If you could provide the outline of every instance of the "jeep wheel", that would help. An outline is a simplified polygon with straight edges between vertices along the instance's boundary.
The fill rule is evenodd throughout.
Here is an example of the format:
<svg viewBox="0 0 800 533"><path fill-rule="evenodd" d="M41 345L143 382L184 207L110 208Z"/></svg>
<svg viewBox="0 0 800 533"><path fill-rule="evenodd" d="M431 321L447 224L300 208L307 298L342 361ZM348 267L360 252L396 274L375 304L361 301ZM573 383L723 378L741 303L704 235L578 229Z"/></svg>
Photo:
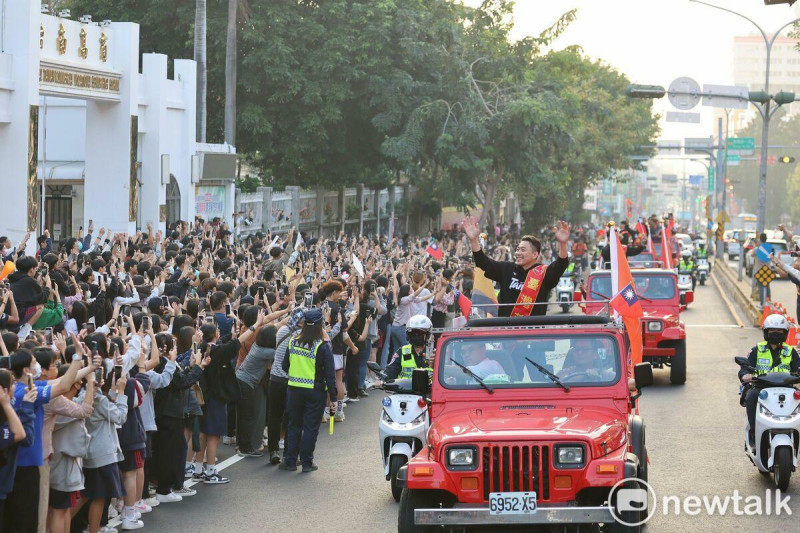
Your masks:
<svg viewBox="0 0 800 533"><path fill-rule="evenodd" d="M627 524L623 524L615 520L610 524L606 524L606 533L638 533L642 530L640 525L625 525L628 524L637 524L642 518L642 511L625 510L625 511L615 510L615 515ZM633 482L625 485L625 488L636 488L637 482ZM618 502L615 501L611 504L616 508ZM619 495L621 491L617 490L614 495Z"/></svg>
<svg viewBox="0 0 800 533"><path fill-rule="evenodd" d="M415 524L414 517L415 509L438 508L442 502L439 491L403 489L400 500L398 516L398 533L423 533L435 531L437 529L432 526L419 526Z"/></svg>
<svg viewBox="0 0 800 533"><path fill-rule="evenodd" d="M672 384L679 385L684 384L686 380L686 339L675 341L671 344L674 347L675 353L671 360L670 380Z"/></svg>
<svg viewBox="0 0 800 533"><path fill-rule="evenodd" d="M403 455L392 455L390 458L389 470L390 480L389 478L392 494L396 502L400 502L401 495L403 487L397 484L397 474L399 470L407 461L407 457Z"/></svg>

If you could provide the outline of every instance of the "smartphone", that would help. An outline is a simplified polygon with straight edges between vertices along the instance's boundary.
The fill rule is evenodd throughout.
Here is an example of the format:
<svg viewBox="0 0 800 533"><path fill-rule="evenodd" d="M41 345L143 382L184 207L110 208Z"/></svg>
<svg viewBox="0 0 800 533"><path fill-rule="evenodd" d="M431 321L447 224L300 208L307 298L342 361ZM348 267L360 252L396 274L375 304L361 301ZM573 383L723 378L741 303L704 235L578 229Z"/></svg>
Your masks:
<svg viewBox="0 0 800 533"><path fill-rule="evenodd" d="M123 316L127 316L126 317L130 315L130 309L131 309L129 305L123 305L120 310L120 314Z"/></svg>
<svg viewBox="0 0 800 533"><path fill-rule="evenodd" d="M166 308L167 307L169 306L169 299L167 296L163 296L161 297L162 301L162 306Z"/></svg>
<svg viewBox="0 0 800 533"><path fill-rule="evenodd" d="M122 365L115 365L114 368L114 374L115 380L119 380L121 378L122 374Z"/></svg>
<svg viewBox="0 0 800 533"><path fill-rule="evenodd" d="M280 290L282 286L282 283L280 278L276 278L276 281L275 279L277 289Z"/></svg>
<svg viewBox="0 0 800 533"><path fill-rule="evenodd" d="M304 307L309 308L313 307L313 294L312 292L308 292L304 294Z"/></svg>
<svg viewBox="0 0 800 533"><path fill-rule="evenodd" d="M45 330L46 343L48 346L53 344L53 328L48 326Z"/></svg>
<svg viewBox="0 0 800 533"><path fill-rule="evenodd" d="M28 390L32 390L34 387L34 379L33 375L29 374L27 374L27 386Z"/></svg>
<svg viewBox="0 0 800 533"><path fill-rule="evenodd" d="M258 295L260 300L263 300L264 298L264 287L259 287L258 290Z"/></svg>
<svg viewBox="0 0 800 533"><path fill-rule="evenodd" d="M195 354L198 350L198 346L196 342L193 342L193 351Z"/></svg>
<svg viewBox="0 0 800 533"><path fill-rule="evenodd" d="M206 324L214 324L214 317L209 315L207 315L204 320Z"/></svg>
<svg viewBox="0 0 800 533"><path fill-rule="evenodd" d="M94 333L95 329L95 324L90 322L83 324L83 329L85 329L88 335L89 334Z"/></svg>
<svg viewBox="0 0 800 533"><path fill-rule="evenodd" d="M105 283L107 284L108 282L108 275L107 273L103 273L103 278Z"/></svg>
<svg viewBox="0 0 800 533"><path fill-rule="evenodd" d="M96 341L93 341L92 344L92 355L98 355L98 345Z"/></svg>
<svg viewBox="0 0 800 533"><path fill-rule="evenodd" d="M102 367L95 370L95 381L98 385L102 382L103 371Z"/></svg>
<svg viewBox="0 0 800 533"><path fill-rule="evenodd" d="M147 331L150 327L150 318L149 316L146 316L142 317L142 329Z"/></svg>
<svg viewBox="0 0 800 533"><path fill-rule="evenodd" d="M225 305L225 312L226 316L230 316L231 314L231 306L229 303Z"/></svg>

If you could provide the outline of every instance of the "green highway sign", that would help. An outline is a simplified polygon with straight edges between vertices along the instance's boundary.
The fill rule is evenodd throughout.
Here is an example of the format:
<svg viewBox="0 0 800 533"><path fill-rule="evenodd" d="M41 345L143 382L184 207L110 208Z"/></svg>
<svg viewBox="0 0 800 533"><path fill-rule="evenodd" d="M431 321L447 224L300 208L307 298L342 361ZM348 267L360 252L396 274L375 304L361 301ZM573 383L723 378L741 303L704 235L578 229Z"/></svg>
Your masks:
<svg viewBox="0 0 800 533"><path fill-rule="evenodd" d="M731 166L738 166L741 160L741 156L736 154L729 153L727 156L727 164Z"/></svg>
<svg viewBox="0 0 800 533"><path fill-rule="evenodd" d="M713 192L715 189L715 182L716 178L715 174L715 169L714 165L709 167L707 188L709 192Z"/></svg>
<svg viewBox="0 0 800 533"><path fill-rule="evenodd" d="M755 148L755 137L744 137L742 138L729 138L727 141L728 154L741 155L753 155Z"/></svg>

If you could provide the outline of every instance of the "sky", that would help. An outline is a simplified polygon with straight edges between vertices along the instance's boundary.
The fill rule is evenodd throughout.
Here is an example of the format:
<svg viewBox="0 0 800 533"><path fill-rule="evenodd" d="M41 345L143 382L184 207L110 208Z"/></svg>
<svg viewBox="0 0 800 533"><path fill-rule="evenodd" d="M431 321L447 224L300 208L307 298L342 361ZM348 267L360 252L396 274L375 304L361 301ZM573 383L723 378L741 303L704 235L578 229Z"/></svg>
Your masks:
<svg viewBox="0 0 800 533"><path fill-rule="evenodd" d="M757 31L751 23L735 15L687 0L516 0L514 38L537 35L570 9L577 8L577 18L552 47L558 49L571 45L580 45L588 56L602 60L626 74L633 83L661 85L667 87L677 77L689 76L701 84L733 85L733 36L747 35ZM751 17L770 35L782 25L800 16L800 2L793 7L786 5L765 6L762 0L707 0ZM710 110L699 105L692 112L703 110L701 125L692 125L662 122L662 139L711 136L713 122ZM675 110L665 98L655 103L654 110L661 114ZM481 0L464 0L467 5L479 5Z"/></svg>

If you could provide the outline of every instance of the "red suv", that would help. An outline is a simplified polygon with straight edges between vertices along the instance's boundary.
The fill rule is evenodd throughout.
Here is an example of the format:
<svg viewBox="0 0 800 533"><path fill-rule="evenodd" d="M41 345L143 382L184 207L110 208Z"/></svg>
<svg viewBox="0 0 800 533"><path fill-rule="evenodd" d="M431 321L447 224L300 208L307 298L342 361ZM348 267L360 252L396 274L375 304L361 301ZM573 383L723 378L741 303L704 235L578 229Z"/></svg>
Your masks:
<svg viewBox="0 0 800 533"><path fill-rule="evenodd" d="M679 315L687 306L681 302L675 271L660 269L633 269L632 273L640 303L644 311L644 316L641 320L643 340L643 361L651 363L654 368L670 367L670 383L677 384L684 384L686 380L686 328ZM585 301L582 306L586 314L593 315L603 311L612 292L610 271L595 271L587 279Z"/></svg>
<svg viewBox="0 0 800 533"><path fill-rule="evenodd" d="M634 379L628 379L629 351L624 331L606 316L569 316L472 319L464 329L443 332L438 342L430 389L426 371L414 371L414 391L430 398L431 425L426 448L401 469L397 479L404 487L399 508L398 531L404 533L487 525L493 531L528 525L602 525L612 531L632 531L614 519L614 515L631 524L646 510L617 509L614 486L639 487L636 479L647 480L647 459L644 422L634 411L639 388L652 383L652 370L647 362L636 366Z"/></svg>

